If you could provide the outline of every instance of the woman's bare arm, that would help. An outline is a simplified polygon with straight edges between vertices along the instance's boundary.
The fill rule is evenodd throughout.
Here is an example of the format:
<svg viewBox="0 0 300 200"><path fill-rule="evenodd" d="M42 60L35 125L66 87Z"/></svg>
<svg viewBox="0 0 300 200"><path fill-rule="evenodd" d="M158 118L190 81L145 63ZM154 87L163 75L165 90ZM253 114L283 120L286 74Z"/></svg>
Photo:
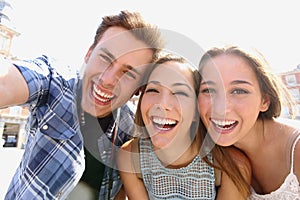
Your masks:
<svg viewBox="0 0 300 200"><path fill-rule="evenodd" d="M148 194L145 187L142 179L141 179L137 176L133 166L132 155L132 149L131 151L132 146L131 144L132 140L130 140L122 146L118 153L118 167L119 171L124 187L127 196L129 200L148 200Z"/></svg>
<svg viewBox="0 0 300 200"><path fill-rule="evenodd" d="M224 172L222 172L221 177L221 184L218 190L217 196L216 200L240 200L245 199L234 183L228 175ZM234 148L230 148L228 152L233 159L245 179L249 185L250 188L251 182L251 178L252 174L250 161L248 159L243 153L238 150Z"/></svg>

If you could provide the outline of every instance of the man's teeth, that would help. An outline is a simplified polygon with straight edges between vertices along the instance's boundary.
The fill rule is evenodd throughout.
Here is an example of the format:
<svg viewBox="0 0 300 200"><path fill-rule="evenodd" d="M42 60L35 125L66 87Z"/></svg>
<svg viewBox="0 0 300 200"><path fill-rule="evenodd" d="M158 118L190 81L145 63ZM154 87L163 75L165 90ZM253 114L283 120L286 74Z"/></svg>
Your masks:
<svg viewBox="0 0 300 200"><path fill-rule="evenodd" d="M232 120L212 120L213 123L217 125L217 126L222 128L226 128L230 127L236 123L236 121Z"/></svg>
<svg viewBox="0 0 300 200"><path fill-rule="evenodd" d="M100 100L101 101L106 102L113 98L115 96L110 94L105 93L98 89L96 85L94 83L93 88L93 93L96 99Z"/></svg>
<svg viewBox="0 0 300 200"><path fill-rule="evenodd" d="M93 91L93 95L96 100L97 98L97 100L102 102L105 103L111 100L106 98L101 98L101 97L97 95L95 91Z"/></svg>

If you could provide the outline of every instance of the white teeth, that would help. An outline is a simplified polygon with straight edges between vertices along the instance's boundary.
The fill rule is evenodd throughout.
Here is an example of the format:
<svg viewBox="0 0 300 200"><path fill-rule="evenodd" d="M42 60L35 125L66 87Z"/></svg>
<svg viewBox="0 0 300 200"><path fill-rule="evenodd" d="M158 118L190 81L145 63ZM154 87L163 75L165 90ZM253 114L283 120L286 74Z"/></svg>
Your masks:
<svg viewBox="0 0 300 200"><path fill-rule="evenodd" d="M114 97L114 95L108 94L103 92L99 90L95 84L93 86L93 92L95 97L99 100L103 101L107 101ZM100 99L98 98L100 97L104 98L107 100Z"/></svg>
<svg viewBox="0 0 300 200"><path fill-rule="evenodd" d="M167 125L165 124L169 125L173 125L177 123L176 122L175 120L160 118L158 117L153 117L153 122L161 125Z"/></svg>
<svg viewBox="0 0 300 200"><path fill-rule="evenodd" d="M97 95L95 91L93 91L93 94L94 98L95 98L100 101L104 103L109 102L107 101L111 100L106 98L106 99L101 98Z"/></svg>
<svg viewBox="0 0 300 200"><path fill-rule="evenodd" d="M157 127L159 130L166 131L170 130L170 128Z"/></svg>
<svg viewBox="0 0 300 200"><path fill-rule="evenodd" d="M233 125L236 121L232 120L216 120L212 119L211 121L217 125L220 126L224 127L225 126L229 126Z"/></svg>

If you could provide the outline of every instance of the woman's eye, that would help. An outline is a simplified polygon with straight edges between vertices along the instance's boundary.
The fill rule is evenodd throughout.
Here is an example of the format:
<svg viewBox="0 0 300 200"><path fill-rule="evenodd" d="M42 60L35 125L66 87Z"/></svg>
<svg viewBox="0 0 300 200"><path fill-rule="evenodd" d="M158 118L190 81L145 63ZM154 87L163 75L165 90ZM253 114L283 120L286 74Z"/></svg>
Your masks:
<svg viewBox="0 0 300 200"><path fill-rule="evenodd" d="M148 88L150 89L146 89L145 92L148 93L155 92L153 93L158 93L158 90L157 90L153 88Z"/></svg>
<svg viewBox="0 0 300 200"><path fill-rule="evenodd" d="M175 95L180 95L188 97L189 96L186 92L180 91L172 93Z"/></svg>
<svg viewBox="0 0 300 200"><path fill-rule="evenodd" d="M206 93L211 94L212 93L216 93L215 89L211 88L204 88L206 89L202 89L201 92L202 93Z"/></svg>
<svg viewBox="0 0 300 200"><path fill-rule="evenodd" d="M232 91L232 94L248 94L249 92L247 90L243 89L236 89Z"/></svg>

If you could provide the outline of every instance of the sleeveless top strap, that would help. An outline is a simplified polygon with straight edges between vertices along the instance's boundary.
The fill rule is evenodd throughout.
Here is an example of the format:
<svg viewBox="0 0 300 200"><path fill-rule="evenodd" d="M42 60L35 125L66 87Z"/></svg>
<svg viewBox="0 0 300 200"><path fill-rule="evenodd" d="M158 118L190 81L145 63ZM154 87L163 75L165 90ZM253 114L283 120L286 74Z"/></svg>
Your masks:
<svg viewBox="0 0 300 200"><path fill-rule="evenodd" d="M292 146L290 150L291 150L290 155L290 164L291 162L290 172L294 172L294 153L295 147L300 138L300 131L298 130L297 130L292 134L294 135L295 133L295 137L294 137L295 139L293 141Z"/></svg>
<svg viewBox="0 0 300 200"><path fill-rule="evenodd" d="M141 179L142 179L142 177L140 165L140 149L139 144L140 138L138 137L134 138L133 137L132 146L132 151L131 149L132 153L131 155L132 157L132 164L137 177Z"/></svg>

